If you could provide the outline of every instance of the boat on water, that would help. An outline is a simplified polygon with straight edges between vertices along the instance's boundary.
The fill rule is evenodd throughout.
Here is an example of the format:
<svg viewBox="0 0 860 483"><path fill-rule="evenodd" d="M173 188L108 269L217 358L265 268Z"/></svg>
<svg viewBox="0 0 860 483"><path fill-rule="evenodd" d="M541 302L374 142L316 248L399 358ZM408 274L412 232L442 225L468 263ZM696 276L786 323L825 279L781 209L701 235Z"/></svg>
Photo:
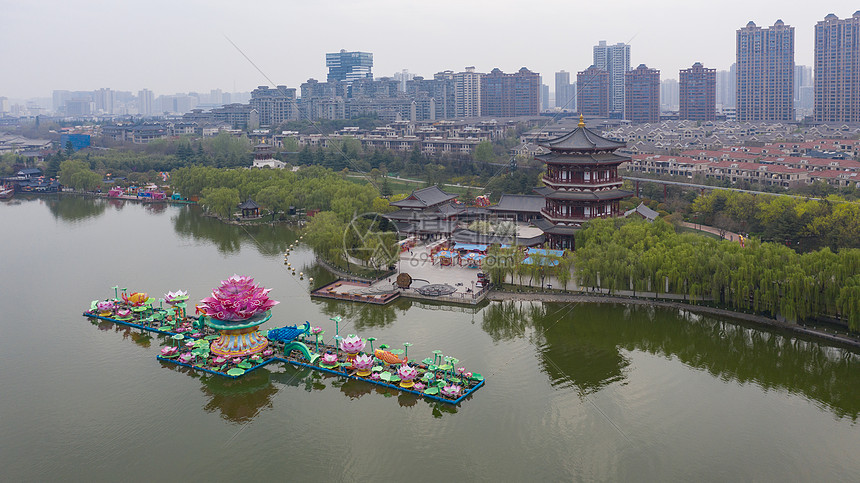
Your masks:
<svg viewBox="0 0 860 483"><path fill-rule="evenodd" d="M4 200L12 198L15 192L15 190L14 186L4 186L0 187L0 200Z"/></svg>

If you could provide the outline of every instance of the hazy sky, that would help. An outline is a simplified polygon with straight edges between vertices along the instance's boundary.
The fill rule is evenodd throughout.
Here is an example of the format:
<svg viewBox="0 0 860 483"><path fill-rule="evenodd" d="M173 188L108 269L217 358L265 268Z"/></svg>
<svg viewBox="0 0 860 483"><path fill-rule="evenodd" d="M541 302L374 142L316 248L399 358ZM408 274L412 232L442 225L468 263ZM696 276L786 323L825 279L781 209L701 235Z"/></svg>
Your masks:
<svg viewBox="0 0 860 483"><path fill-rule="evenodd" d="M698 61L719 70L727 69L735 59L735 31L751 20L760 26L771 26L778 18L795 27L796 64L813 65L813 25L830 12L842 18L851 16L859 5L845 0L801 1L724 0L719 2L694 0L608 1L439 0L414 2L409 0L299 1L154 0L127 2L112 0L0 0L0 58L3 66L0 81L0 95L15 99L50 96L53 89L90 90L102 87L136 92L147 87L159 95L219 88L225 91L247 91L269 82L224 38L227 34L275 83L296 88L310 77L325 81L324 54L342 49L373 52L375 77L390 75L403 69L429 78L437 71L474 65L482 73L497 67L508 73L524 66L543 75L545 83L554 89L554 72L583 70L592 63L592 47L600 40L631 43L631 66L642 63L661 70L661 78L678 78L678 70Z"/></svg>

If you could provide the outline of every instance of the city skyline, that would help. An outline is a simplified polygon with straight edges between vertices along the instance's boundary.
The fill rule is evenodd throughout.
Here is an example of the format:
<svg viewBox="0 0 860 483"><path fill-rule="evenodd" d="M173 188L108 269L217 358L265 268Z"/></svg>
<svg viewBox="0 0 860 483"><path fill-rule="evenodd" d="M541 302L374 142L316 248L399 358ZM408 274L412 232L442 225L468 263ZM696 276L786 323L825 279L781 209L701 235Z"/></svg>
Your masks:
<svg viewBox="0 0 860 483"><path fill-rule="evenodd" d="M31 3L13 0L4 5L5 26L0 31L0 53L15 74L0 81L0 96L16 99L50 96L52 90L90 90L102 87L133 92L146 88L160 94L218 89L228 92L249 91L262 84L297 87L309 78L326 79L325 54L342 49L374 53L374 76L389 76L404 69L427 78L442 70L460 71L473 64L478 72L488 72L497 67L505 72L517 72L522 66L548 77L561 70L578 73L592 64L592 47L601 40L631 44L631 65L646 64L665 73L664 78L677 78L679 70L698 62L723 71L734 61L734 32L751 20L760 25L771 25L778 19L796 27L796 65L813 65L814 25L831 12L843 18L852 14L844 3L828 2L812 5L749 4L730 0L715 13L710 8L672 0L648 3L620 2L616 10L629 14L610 17L602 6L552 2L544 5L553 15L541 15L529 4L475 1L464 4L444 1L428 5L405 5L385 0L355 3L331 2L290 6L267 1L248 9L218 1L199 6L156 1L130 9L50 1ZM284 18L270 29L261 24L259 12L267 11L265 18ZM234 48L225 36L234 42L270 80L265 77ZM642 17L661 19L650 23L641 22Z"/></svg>

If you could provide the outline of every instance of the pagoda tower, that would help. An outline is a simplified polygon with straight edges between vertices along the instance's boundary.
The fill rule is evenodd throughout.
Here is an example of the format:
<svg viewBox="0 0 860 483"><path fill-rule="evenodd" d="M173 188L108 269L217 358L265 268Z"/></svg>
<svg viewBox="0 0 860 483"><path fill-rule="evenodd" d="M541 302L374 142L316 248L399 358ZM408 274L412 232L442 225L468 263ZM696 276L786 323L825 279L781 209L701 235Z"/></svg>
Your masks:
<svg viewBox="0 0 860 483"><path fill-rule="evenodd" d="M550 150L549 154L539 155L535 158L546 164L546 171L542 179L544 186L534 190L545 197L546 205L541 211L542 218L534 223L545 232L548 247L556 249L575 249L574 235L586 221L597 218L617 217L624 213L619 210L620 199L632 196L631 192L621 190L622 180L618 173L618 167L623 162L630 161L629 157L619 155L614 152L627 144L603 138L585 127L584 119L581 115L578 127L570 133L548 141L542 145Z"/></svg>

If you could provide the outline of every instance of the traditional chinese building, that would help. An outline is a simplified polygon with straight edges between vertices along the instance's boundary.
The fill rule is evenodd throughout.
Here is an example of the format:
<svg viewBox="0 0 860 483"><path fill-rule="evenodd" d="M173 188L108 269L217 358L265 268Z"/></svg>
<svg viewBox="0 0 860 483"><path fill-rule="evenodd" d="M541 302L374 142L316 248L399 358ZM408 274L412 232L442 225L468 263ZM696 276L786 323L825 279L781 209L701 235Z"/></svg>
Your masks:
<svg viewBox="0 0 860 483"><path fill-rule="evenodd" d="M549 247L557 249L574 249L574 233L579 230L583 223L596 218L618 217L624 214L619 210L620 199L632 196L631 192L621 190L622 180L618 173L618 166L631 158L615 154L616 149L624 147L625 143L603 138L585 127L585 123L581 115L578 128L567 134L541 144L550 150L549 154L540 155L535 158L546 164L546 173L543 177L544 186L534 190L546 198L546 205L541 211L542 219L535 220L535 224L545 232Z"/></svg>

